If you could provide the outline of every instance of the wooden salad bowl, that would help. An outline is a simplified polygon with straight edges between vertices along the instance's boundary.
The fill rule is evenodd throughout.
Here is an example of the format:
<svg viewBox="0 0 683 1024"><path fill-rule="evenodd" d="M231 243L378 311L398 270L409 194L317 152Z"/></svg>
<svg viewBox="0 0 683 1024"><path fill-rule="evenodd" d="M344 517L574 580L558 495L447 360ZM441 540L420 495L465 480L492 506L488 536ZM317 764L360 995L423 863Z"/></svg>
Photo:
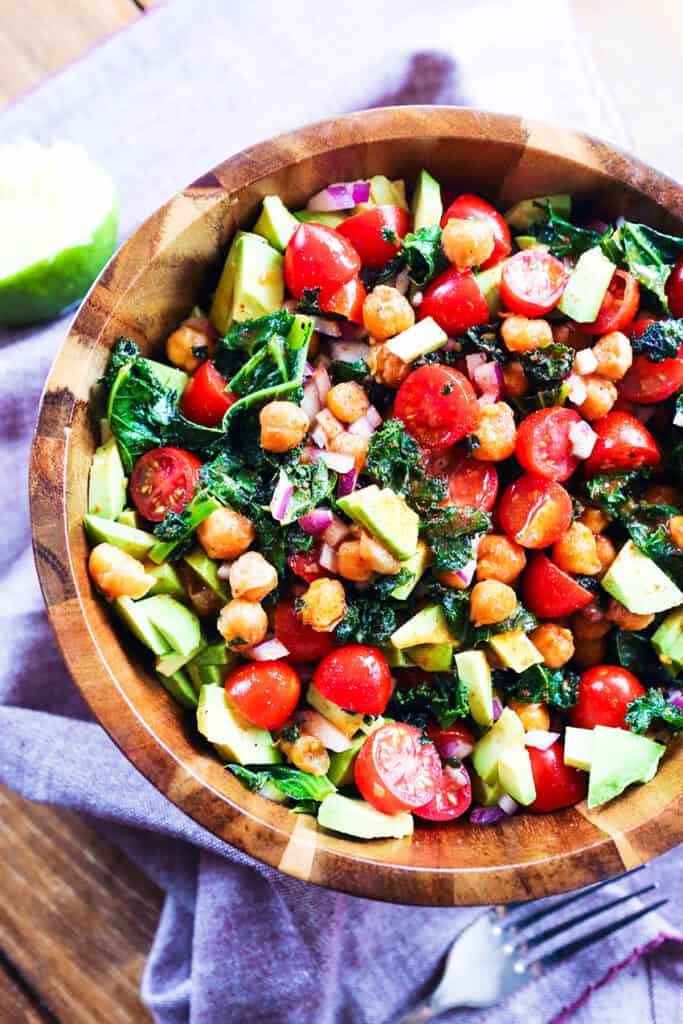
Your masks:
<svg viewBox="0 0 683 1024"><path fill-rule="evenodd" d="M145 355L159 355L165 338L213 282L235 228L252 224L262 197L276 192L293 209L330 182L384 174L413 181L423 165L450 188L481 193L502 208L524 197L562 192L595 199L595 209L610 219L620 214L683 234L683 188L606 143L519 118L454 108L417 106L374 110L343 116L275 138L233 156L174 197L144 223L105 268L80 309L53 366L43 396L31 457L30 482L33 541L38 573L52 626L75 682L100 723L136 767L183 811L225 841L287 874L351 894L407 904L437 905L502 903L546 896L619 874L673 847L679 840L683 807L683 744L671 746L653 783L633 789L603 808L589 812L585 804L549 815L520 814L493 826L473 826L464 820L441 826L419 823L410 839L359 842L319 829L313 817L295 814L245 789L197 734L192 717L177 706L148 669L139 647L114 620L91 586L86 569L88 547L82 525L87 502L88 469L99 436L90 393L104 369L113 343L121 334L136 340Z"/></svg>

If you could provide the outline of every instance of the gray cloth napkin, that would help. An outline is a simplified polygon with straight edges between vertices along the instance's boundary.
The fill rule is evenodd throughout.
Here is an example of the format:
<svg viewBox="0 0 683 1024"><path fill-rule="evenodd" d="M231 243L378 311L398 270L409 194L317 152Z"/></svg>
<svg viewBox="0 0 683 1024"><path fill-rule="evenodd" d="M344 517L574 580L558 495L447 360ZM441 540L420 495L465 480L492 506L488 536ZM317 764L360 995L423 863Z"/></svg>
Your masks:
<svg viewBox="0 0 683 1024"><path fill-rule="evenodd" d="M257 1023L385 1024L427 990L452 939L478 911L391 906L335 894L280 875L223 844L171 805L126 761L89 714L67 674L46 623L32 565L25 478L30 438L42 384L70 319L65 318L43 328L0 333L0 477L9 491L0 538L0 624L0 780L28 797L80 810L125 851L167 892L164 909L144 976L143 996L159 1024ZM485 0L475 3L440 0L424 4L395 0L391 4L278 2L248 3L180 0L152 12L0 115L0 140L68 138L85 143L115 177L120 190L122 239L171 194L232 152L274 133L342 111L392 103L457 103L545 118L628 145L628 135L578 38L564 2ZM481 1014L454 1012L447 1020L507 1024L525 1021L669 1022L683 1019L683 963L677 936L682 925L680 857L671 852L648 870L672 899L663 918L655 915L516 994L504 1007Z"/></svg>

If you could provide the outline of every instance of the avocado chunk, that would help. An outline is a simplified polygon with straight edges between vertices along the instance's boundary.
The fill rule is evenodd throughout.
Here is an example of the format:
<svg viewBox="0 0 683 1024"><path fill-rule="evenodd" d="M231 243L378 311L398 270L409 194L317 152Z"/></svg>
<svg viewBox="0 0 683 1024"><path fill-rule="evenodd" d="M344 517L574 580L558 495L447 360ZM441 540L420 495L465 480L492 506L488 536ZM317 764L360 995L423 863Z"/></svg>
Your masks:
<svg viewBox="0 0 683 1024"><path fill-rule="evenodd" d="M112 607L118 616L138 640L158 656L169 653L170 646L158 630L151 623L138 602L133 601L130 597L119 597L112 602Z"/></svg>
<svg viewBox="0 0 683 1024"><path fill-rule="evenodd" d="M421 169L413 194L412 203L413 230L417 231L422 228L439 225L443 212L443 207L440 185L428 171Z"/></svg>
<svg viewBox="0 0 683 1024"><path fill-rule="evenodd" d="M393 181L382 175L375 175L370 180L370 201L377 205L395 205L407 210L409 209L406 197L405 182L399 179Z"/></svg>
<svg viewBox="0 0 683 1024"><path fill-rule="evenodd" d="M126 508L116 516L116 521L121 524L137 529L140 529L141 518L135 509L128 507L130 508Z"/></svg>
<svg viewBox="0 0 683 1024"><path fill-rule="evenodd" d="M403 651L396 648L391 644L383 645L379 648L384 656L390 668L395 668L414 667L414 664Z"/></svg>
<svg viewBox="0 0 683 1024"><path fill-rule="evenodd" d="M493 696L491 672L485 653L479 650L459 652L454 656L459 679L467 688L471 715L477 724L486 727L493 725Z"/></svg>
<svg viewBox="0 0 683 1024"><path fill-rule="evenodd" d="M238 763L243 765L258 764L262 765L280 763L281 755L273 743L270 732L253 725L227 703L224 687L210 685L201 687L197 709L197 729L216 749L218 753L225 761Z"/></svg>
<svg viewBox="0 0 683 1024"><path fill-rule="evenodd" d="M284 283L281 254L271 247L260 234L238 231L234 236L213 300L209 317L219 333L225 334L233 322L258 317L281 308L284 295Z"/></svg>
<svg viewBox="0 0 683 1024"><path fill-rule="evenodd" d="M543 657L524 632L518 630L498 634L491 637L489 641L490 646L506 667L520 674L531 666L543 662Z"/></svg>
<svg viewBox="0 0 683 1024"><path fill-rule="evenodd" d="M507 261L503 260L487 270L475 273L474 276L487 303L489 311L490 318L493 319L498 315L502 306L502 302L500 294L500 290L503 268Z"/></svg>
<svg viewBox="0 0 683 1024"><path fill-rule="evenodd" d="M471 775L472 793L474 801L482 806L487 807L496 806L503 795L504 791L496 775L492 782L486 783L476 772Z"/></svg>
<svg viewBox="0 0 683 1024"><path fill-rule="evenodd" d="M232 667L236 665L239 660L239 656L233 651L229 649L223 641L219 641L208 645L201 650L196 656L194 660L198 666L211 665L216 665Z"/></svg>
<svg viewBox="0 0 683 1024"><path fill-rule="evenodd" d="M572 767L586 771L590 771L593 753L594 730L569 726L565 728L564 744L564 763Z"/></svg>
<svg viewBox="0 0 683 1024"><path fill-rule="evenodd" d="M352 785L354 781L354 769L357 755L366 738L364 734L354 740L350 748L344 751L330 754L330 767L327 774L331 782L337 787Z"/></svg>
<svg viewBox="0 0 683 1024"><path fill-rule="evenodd" d="M532 804L536 798L536 791L529 753L524 746L509 746L501 752L498 762L498 778L503 790L519 803L525 806Z"/></svg>
<svg viewBox="0 0 683 1024"><path fill-rule="evenodd" d="M169 595L163 594L143 599L137 604L176 653L194 656L202 641L199 619L191 610Z"/></svg>
<svg viewBox="0 0 683 1024"><path fill-rule="evenodd" d="M659 656L662 665L674 674L683 669L683 608L669 614L662 622L651 638L652 643Z"/></svg>
<svg viewBox="0 0 683 1024"><path fill-rule="evenodd" d="M526 235L515 236L514 241L518 249L522 251L534 248L538 248L544 251L548 251L548 246L539 242L534 236Z"/></svg>
<svg viewBox="0 0 683 1024"><path fill-rule="evenodd" d="M337 228L346 218L344 214L321 211L303 210L293 213L298 222L305 223L318 223L333 228Z"/></svg>
<svg viewBox="0 0 683 1024"><path fill-rule="evenodd" d="M299 227L299 222L290 212L283 203L279 196L272 195L264 198L261 213L254 227L254 233L261 235L278 251L284 252L292 236Z"/></svg>
<svg viewBox="0 0 683 1024"><path fill-rule="evenodd" d="M188 654L184 654L174 651L158 656L156 660L156 670L159 675L166 676L171 676L185 667L204 646L204 642L202 640L196 649Z"/></svg>
<svg viewBox="0 0 683 1024"><path fill-rule="evenodd" d="M349 712L321 695L311 682L306 695L306 699L309 704L342 732L348 738L353 738L363 725L363 715Z"/></svg>
<svg viewBox="0 0 683 1024"><path fill-rule="evenodd" d="M410 363L422 356L434 351L443 346L448 339L447 335L432 317L428 316L386 342L386 349L405 363Z"/></svg>
<svg viewBox="0 0 683 1024"><path fill-rule="evenodd" d="M566 220L571 216L572 201L570 194L556 194L549 196L544 196L521 200L515 204L504 214L504 218L510 227L520 231L527 231L534 225L545 220L548 212L549 203L554 214Z"/></svg>
<svg viewBox="0 0 683 1024"><path fill-rule="evenodd" d="M629 540L621 549L601 582L603 588L630 611L636 614L653 614L671 609L683 603L683 593L658 565L644 554Z"/></svg>
<svg viewBox="0 0 683 1024"><path fill-rule="evenodd" d="M616 268L606 257L598 245L581 255L568 281L558 307L563 314L580 323L589 323L595 320Z"/></svg>
<svg viewBox="0 0 683 1024"><path fill-rule="evenodd" d="M135 558L141 559L149 552L156 543L156 539L153 534L107 519L87 513L83 520L86 533L93 544L108 543L121 549Z"/></svg>
<svg viewBox="0 0 683 1024"><path fill-rule="evenodd" d="M193 687L188 677L181 669L171 674L165 674L157 673L157 677L161 683L174 700L183 707L189 710L193 710L197 708L198 704L197 696Z"/></svg>
<svg viewBox="0 0 683 1024"><path fill-rule="evenodd" d="M370 485L337 500L339 508L354 521L363 526L383 543L400 560L408 559L416 552L418 540L419 517L407 504L404 498L387 488L381 489L375 485Z"/></svg>
<svg viewBox="0 0 683 1024"><path fill-rule="evenodd" d="M153 596L157 594L167 594L181 601L187 601L187 595L175 567L169 563L158 565L150 561L145 561L144 566L146 574L154 577L156 582L146 596Z"/></svg>
<svg viewBox="0 0 683 1024"><path fill-rule="evenodd" d="M413 664L428 672L449 672L452 667L454 646L450 643L429 643L408 647L408 656Z"/></svg>
<svg viewBox="0 0 683 1024"><path fill-rule="evenodd" d="M149 359L143 359L146 366L154 375L164 388L175 391L178 400L183 392L189 380L188 374L176 367L153 360Z"/></svg>
<svg viewBox="0 0 683 1024"><path fill-rule="evenodd" d="M227 666L209 665L198 667L200 685L214 685L223 686L230 670Z"/></svg>
<svg viewBox="0 0 683 1024"><path fill-rule="evenodd" d="M654 777L660 760L666 749L664 745L637 734L618 728L595 726L593 752L589 778L588 807L592 809L614 798L626 789L630 784L638 782L646 783Z"/></svg>
<svg viewBox="0 0 683 1024"><path fill-rule="evenodd" d="M498 779L498 760L503 750L513 746L524 747L524 727L518 715L508 707L505 707L500 716L489 731L477 742L473 754L473 767L483 781L490 784Z"/></svg>
<svg viewBox="0 0 683 1024"><path fill-rule="evenodd" d="M393 646L400 649L411 648L426 644L447 644L452 646L458 643L450 631L443 609L440 605L429 605L417 613L394 632L390 639Z"/></svg>
<svg viewBox="0 0 683 1024"><path fill-rule="evenodd" d="M225 601L230 600L230 593L228 587L218 576L218 565L206 553L201 546L197 546L184 556L184 560L194 571L206 585Z"/></svg>
<svg viewBox="0 0 683 1024"><path fill-rule="evenodd" d="M94 453L89 476L88 513L108 519L116 519L125 508L127 483L116 440L112 435L108 441L97 449Z"/></svg>
<svg viewBox="0 0 683 1024"><path fill-rule="evenodd" d="M404 600L410 595L430 564L431 554L429 547L424 541L419 540L414 554L401 563L401 569L410 573L410 578L406 582L395 587L391 592L391 596L397 600Z"/></svg>
<svg viewBox="0 0 683 1024"><path fill-rule="evenodd" d="M337 793L327 795L320 805L318 813L318 823L323 827L343 834L362 839L401 838L412 834L414 829L412 815L408 812L403 812L396 815L387 815L377 810L365 801L350 798Z"/></svg>

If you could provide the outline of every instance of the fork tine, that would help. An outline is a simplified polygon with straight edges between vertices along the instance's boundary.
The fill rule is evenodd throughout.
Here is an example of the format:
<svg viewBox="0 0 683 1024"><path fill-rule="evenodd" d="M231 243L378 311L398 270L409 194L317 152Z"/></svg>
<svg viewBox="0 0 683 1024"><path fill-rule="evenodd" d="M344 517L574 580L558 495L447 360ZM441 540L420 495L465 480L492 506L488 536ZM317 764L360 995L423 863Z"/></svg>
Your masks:
<svg viewBox="0 0 683 1024"><path fill-rule="evenodd" d="M605 903L599 905L545 930L521 942L528 948L532 948L541 944L547 940L597 915L614 908L631 899L640 896L657 888L658 883L653 883L647 886L629 893Z"/></svg>
<svg viewBox="0 0 683 1024"><path fill-rule="evenodd" d="M527 969L537 965L544 967L553 966L596 943L665 905L670 901L666 897L648 906L643 908L613 923L607 924L594 932L572 941L552 952L541 957L533 963L527 965Z"/></svg>
<svg viewBox="0 0 683 1024"><path fill-rule="evenodd" d="M648 866L644 864L620 875L595 883L559 901L555 902L550 906L532 912L519 919L515 919L505 923L500 927L504 929L511 927L518 931L553 913L570 905L587 895L596 891L605 886L631 876Z"/></svg>

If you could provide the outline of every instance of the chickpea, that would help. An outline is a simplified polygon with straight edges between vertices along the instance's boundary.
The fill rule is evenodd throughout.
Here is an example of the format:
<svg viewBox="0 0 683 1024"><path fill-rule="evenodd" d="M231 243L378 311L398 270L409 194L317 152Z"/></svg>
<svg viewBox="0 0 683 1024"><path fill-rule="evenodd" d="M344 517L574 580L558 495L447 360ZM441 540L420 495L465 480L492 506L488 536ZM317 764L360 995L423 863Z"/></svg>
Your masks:
<svg viewBox="0 0 683 1024"><path fill-rule="evenodd" d="M386 344L380 344L372 347L368 355L368 365L371 373L376 382L397 389L411 371L410 365L388 350Z"/></svg>
<svg viewBox="0 0 683 1024"><path fill-rule="evenodd" d="M383 341L408 329L415 324L415 316L413 308L407 298L395 288L385 285L377 285L365 298L362 311L363 323L369 334L371 345L378 341Z"/></svg>
<svg viewBox="0 0 683 1024"><path fill-rule="evenodd" d="M539 729L545 731L549 730L550 722L550 714L545 704L541 703L527 703L519 700L509 699L508 705L518 716L522 722L525 732Z"/></svg>
<svg viewBox="0 0 683 1024"><path fill-rule="evenodd" d="M618 394L617 389L613 382L597 375L589 375L582 378L586 391L586 399L576 407L588 421L592 422L605 416L611 409L617 400Z"/></svg>
<svg viewBox="0 0 683 1024"><path fill-rule="evenodd" d="M237 559L229 569L229 580L232 598L243 598L248 601L255 602L260 602L273 590L277 587L278 575L275 567L264 558L258 551L248 551Z"/></svg>
<svg viewBox="0 0 683 1024"><path fill-rule="evenodd" d="M646 628L651 624L654 619L654 614L638 614L630 612L622 603L613 598L610 598L606 612L606 618L617 625L621 629L629 631L641 630Z"/></svg>
<svg viewBox="0 0 683 1024"><path fill-rule="evenodd" d="M343 431L335 436L329 443L329 450L336 453L350 455L354 458L355 467L357 472L361 472L365 465L366 458L369 444L369 439L352 434L347 431Z"/></svg>
<svg viewBox="0 0 683 1024"><path fill-rule="evenodd" d="M170 334L166 342L166 356L171 364L191 374L200 366L203 360L195 354L193 350L205 349L208 356L213 348L213 337L211 328L207 319L194 317L189 319L175 331Z"/></svg>
<svg viewBox="0 0 683 1024"><path fill-rule="evenodd" d="M372 578L373 571L369 564L360 555L360 541L356 539L342 542L337 551L337 566L339 574L344 578L357 582L366 582Z"/></svg>
<svg viewBox="0 0 683 1024"><path fill-rule="evenodd" d="M570 661L574 652L574 642L571 630L560 626L555 623L548 622L540 625L530 634L531 641L541 654L545 665L550 668L560 668Z"/></svg>
<svg viewBox="0 0 683 1024"><path fill-rule="evenodd" d="M521 574L526 564L526 555L522 547L502 534L488 534L483 537L480 543L477 554L477 567L476 574L477 580L493 579L506 584L512 583Z"/></svg>
<svg viewBox="0 0 683 1024"><path fill-rule="evenodd" d="M586 526L593 533L597 535L602 533L606 528L611 520L607 513L597 508L586 506L581 514L579 518L579 522Z"/></svg>
<svg viewBox="0 0 683 1024"><path fill-rule="evenodd" d="M473 457L478 460L495 462L505 460L514 454L516 441L516 426L513 412L510 406L503 402L498 402L483 406L480 410L479 424L473 433L479 442L479 446L473 450Z"/></svg>
<svg viewBox="0 0 683 1024"><path fill-rule="evenodd" d="M602 640L611 629L611 624L606 618L605 614L596 601L592 601L589 605L574 614L571 619L571 627L576 647L580 641L591 641Z"/></svg>
<svg viewBox="0 0 683 1024"><path fill-rule="evenodd" d="M633 363L633 354L631 344L628 338L621 331L614 331L605 335L598 340L592 350L598 364L596 372L603 377L613 381L621 380Z"/></svg>
<svg viewBox="0 0 683 1024"><path fill-rule="evenodd" d="M599 579L604 575L609 567L616 558L616 549L609 537L602 535L596 535L596 547L598 558L600 561L600 571L597 575Z"/></svg>
<svg viewBox="0 0 683 1024"><path fill-rule="evenodd" d="M268 629L268 616L260 604L236 597L223 607L218 617L217 626L219 632L234 651L253 646L265 639Z"/></svg>
<svg viewBox="0 0 683 1024"><path fill-rule="evenodd" d="M313 775L320 776L326 775L330 766L330 758L321 740L302 731L295 741L284 740L281 736L277 741L277 745L282 751L290 762L303 771Z"/></svg>
<svg viewBox="0 0 683 1024"><path fill-rule="evenodd" d="M236 558L247 550L253 541L255 536L253 524L248 518L226 507L214 511L197 528L198 539L210 558L220 560L224 559L231 560Z"/></svg>
<svg viewBox="0 0 683 1024"><path fill-rule="evenodd" d="M469 584L464 582L462 578L458 575L457 571L453 570L451 571L444 571L435 573L436 579L443 585L452 589L463 590L467 589Z"/></svg>
<svg viewBox="0 0 683 1024"><path fill-rule="evenodd" d="M495 580L486 580L476 584L472 591L470 601L470 618L476 626L494 624L503 621L513 614L517 606L517 597L515 591L507 585Z"/></svg>
<svg viewBox="0 0 683 1024"><path fill-rule="evenodd" d="M668 522L668 528L672 539L677 548L683 549L683 516L678 515L671 518Z"/></svg>
<svg viewBox="0 0 683 1024"><path fill-rule="evenodd" d="M361 557L375 572L385 575L396 575L401 569L400 561L378 540L366 531L361 531L359 538L359 552Z"/></svg>
<svg viewBox="0 0 683 1024"><path fill-rule="evenodd" d="M319 632L330 632L340 623L346 612L346 605L344 588L339 580L327 578L321 578L312 581L303 597L303 605L301 616L303 622Z"/></svg>
<svg viewBox="0 0 683 1024"><path fill-rule="evenodd" d="M529 352L553 343L553 336L551 328L548 322L542 319L531 319L518 315L514 315L505 318L501 326L501 335L508 350L514 352Z"/></svg>
<svg viewBox="0 0 683 1024"><path fill-rule="evenodd" d="M530 384L522 365L518 360L512 360L501 368L503 376L505 397L511 399L523 396L529 391Z"/></svg>
<svg viewBox="0 0 683 1024"><path fill-rule="evenodd" d="M683 504L683 495L680 490L673 486L664 484L653 484L646 488L644 492L644 500L649 503L667 505L677 507Z"/></svg>
<svg viewBox="0 0 683 1024"><path fill-rule="evenodd" d="M577 521L572 523L562 538L553 545L552 552L552 559L563 572L596 575L601 570L601 563L598 557L595 536L588 527Z"/></svg>
<svg viewBox="0 0 683 1024"><path fill-rule="evenodd" d="M354 423L363 416L369 407L370 402L367 394L360 384L354 381L346 381L338 384L331 388L327 397L327 406L334 416L343 423Z"/></svg>
<svg viewBox="0 0 683 1024"><path fill-rule="evenodd" d="M93 582L109 600L124 596L136 599L144 597L155 583L155 577L146 573L142 562L115 546L107 543L99 543L89 554L88 569Z"/></svg>
<svg viewBox="0 0 683 1024"><path fill-rule="evenodd" d="M605 662L607 654L607 645L605 641L600 639L592 640L580 640L576 639L574 660L579 667L585 669Z"/></svg>
<svg viewBox="0 0 683 1024"><path fill-rule="evenodd" d="M278 452L285 452L297 447L304 438L309 428L310 422L305 411L293 402L285 401L272 401L262 408L259 415L260 431L260 443L262 448L267 451Z"/></svg>
<svg viewBox="0 0 683 1024"><path fill-rule="evenodd" d="M463 271L475 266L479 266L487 260L493 252L495 242L491 227L486 221L475 218L466 219L450 218L443 229L442 236L442 246L447 259L459 270Z"/></svg>

